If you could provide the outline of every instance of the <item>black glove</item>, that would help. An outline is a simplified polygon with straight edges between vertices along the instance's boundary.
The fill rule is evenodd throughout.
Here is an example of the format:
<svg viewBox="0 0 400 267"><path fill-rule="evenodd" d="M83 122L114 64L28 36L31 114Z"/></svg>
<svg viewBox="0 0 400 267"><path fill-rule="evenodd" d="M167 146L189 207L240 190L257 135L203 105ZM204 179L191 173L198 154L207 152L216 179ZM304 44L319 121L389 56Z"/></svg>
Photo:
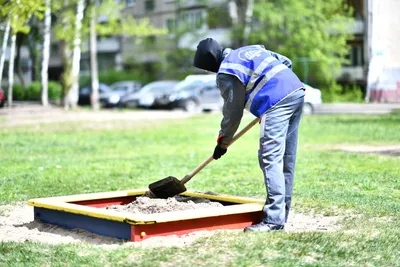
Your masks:
<svg viewBox="0 0 400 267"><path fill-rule="evenodd" d="M214 150L213 157L213 159L217 160L218 159L222 156L227 152L227 149L225 148L220 147L218 143Z"/></svg>

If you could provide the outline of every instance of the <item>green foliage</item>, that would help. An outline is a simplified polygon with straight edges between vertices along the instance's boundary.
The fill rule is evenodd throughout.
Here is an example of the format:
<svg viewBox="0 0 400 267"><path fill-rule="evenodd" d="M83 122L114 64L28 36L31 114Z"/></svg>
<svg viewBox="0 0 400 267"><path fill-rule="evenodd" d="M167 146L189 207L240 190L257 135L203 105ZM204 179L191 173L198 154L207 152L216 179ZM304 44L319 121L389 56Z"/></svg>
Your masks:
<svg viewBox="0 0 400 267"><path fill-rule="evenodd" d="M15 84L13 87L13 100L22 101L40 101L41 99L41 82L35 81L33 82L27 86L25 90L23 88L20 84ZM61 95L61 86L58 82L50 81L49 80L48 87L48 98L51 100L59 100ZM4 94L7 94L6 90Z"/></svg>
<svg viewBox="0 0 400 267"><path fill-rule="evenodd" d="M15 1L17 2L11 1L6 1L2 6L0 13L0 17L7 17L11 20L11 24L12 34L16 34L20 32L23 33L28 33L30 30L30 26L26 24L29 19L33 16L37 16L40 20L43 16L45 8L44 1L21 0Z"/></svg>
<svg viewBox="0 0 400 267"><path fill-rule="evenodd" d="M37 81L35 81L28 85L27 88L25 96L25 100L35 101L41 99L41 83Z"/></svg>
<svg viewBox="0 0 400 267"><path fill-rule="evenodd" d="M13 90L12 94L13 96L13 100L18 100L20 101L25 99L25 91L21 84L14 84L13 86ZM9 92L5 92L6 94Z"/></svg>
<svg viewBox="0 0 400 267"><path fill-rule="evenodd" d="M53 27L56 39L65 42L64 46L72 49L74 37L75 29L75 8L76 0L71 0L68 7L64 7L64 1L52 1L52 6L53 12L56 12L57 18L56 22Z"/></svg>
<svg viewBox="0 0 400 267"><path fill-rule="evenodd" d="M82 22L81 37L83 43L89 38L91 13L92 9L95 9L95 16L102 16L108 19L96 24L96 30L97 36L116 36L120 35L129 36L150 36L166 34L166 30L157 28L151 25L148 19L135 20L132 15L122 14L123 4L119 4L113 0L103 0L100 5L95 4L98 1L88 1L85 6L84 17ZM70 0L68 6L64 6L63 1L52 1L53 7L53 11L57 12L57 22L54 27L56 39L60 40L64 51L73 51L75 32L76 0ZM63 56L63 63L64 71L62 75L62 82L65 95L73 83L71 56ZM132 73L120 76L115 72L112 71L99 77L100 82L107 83L127 78L144 81L149 81L148 75L132 75ZM89 84L88 78L82 78L79 84Z"/></svg>
<svg viewBox="0 0 400 267"><path fill-rule="evenodd" d="M185 78L188 74L193 74L193 51L186 49L177 49L172 53L167 53L166 56L167 67L165 69L163 74L165 78L181 80Z"/></svg>
<svg viewBox="0 0 400 267"><path fill-rule="evenodd" d="M363 95L362 91L360 87L356 85L341 85L333 81L330 85L322 88L321 87L323 102L327 103L332 102L353 102L360 103L364 102Z"/></svg>
<svg viewBox="0 0 400 267"><path fill-rule="evenodd" d="M130 14L126 14L122 13L125 3L117 4L118 1L110 0L103 0L100 5L96 5L96 6L92 4L88 5L88 9L96 8L95 14L107 17L107 21L100 23L96 24L96 31L98 36L113 36L117 35L134 36L147 36L162 35L167 33L166 29L161 28L157 28L151 25L148 18L137 20ZM84 30L86 37L89 33L89 16L87 16L84 21Z"/></svg>
<svg viewBox="0 0 400 267"><path fill-rule="evenodd" d="M12 95L12 99L14 100L21 101L25 100L25 91L21 84L14 84L13 86ZM8 90L6 90L4 91L5 97L6 100L8 96Z"/></svg>
<svg viewBox="0 0 400 267"><path fill-rule="evenodd" d="M62 87L60 83L52 81L49 81L48 84L48 98L52 100L60 100L61 96Z"/></svg>
<svg viewBox="0 0 400 267"><path fill-rule="evenodd" d="M147 73L142 70L130 70L122 71L110 70L110 71L99 73L99 81L100 83L104 83L110 85L116 82L130 80L139 81L143 83L147 83L155 79L153 78L155 77L151 77L151 75ZM91 80L91 76L81 76L80 79L80 85L83 86L90 84Z"/></svg>
<svg viewBox="0 0 400 267"><path fill-rule="evenodd" d="M303 75L302 64L297 64L296 59L305 58L311 59L316 62L311 65L310 73L313 73L314 83L322 83L328 85L335 79L334 75L341 67L345 61L345 56L348 52L348 47L346 41L351 36L346 31L347 25L352 22L351 13L351 9L346 6L345 1L339 0L329 0L325 1L315 0L300 1L296 0L274 0L270 1L256 1L254 8L254 16L259 20L259 24L255 26L250 37L250 43L257 43L264 44L266 48L278 52L291 58L294 64L294 70L301 78Z"/></svg>

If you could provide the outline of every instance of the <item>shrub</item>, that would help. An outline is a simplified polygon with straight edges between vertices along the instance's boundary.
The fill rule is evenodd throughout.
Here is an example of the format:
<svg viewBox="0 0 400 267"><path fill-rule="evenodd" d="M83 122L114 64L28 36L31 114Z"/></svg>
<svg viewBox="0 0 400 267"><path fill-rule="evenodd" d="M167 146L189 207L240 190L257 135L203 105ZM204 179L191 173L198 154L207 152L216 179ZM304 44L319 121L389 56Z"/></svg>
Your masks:
<svg viewBox="0 0 400 267"><path fill-rule="evenodd" d="M49 81L48 86L48 98L51 100L60 100L61 98L62 87L60 83L53 81Z"/></svg>
<svg viewBox="0 0 400 267"><path fill-rule="evenodd" d="M99 73L99 81L100 83L104 83L110 85L113 83L121 81L130 80L139 81L143 83L147 83L151 81L152 79L150 75L142 71L138 71L130 70L121 71L109 70L111 71L103 72ZM81 76L80 78L80 82L79 82L81 87L89 85L91 81L90 76Z"/></svg>
<svg viewBox="0 0 400 267"><path fill-rule="evenodd" d="M25 95L25 100L27 100L36 101L41 99L41 84L39 81L35 81L33 82L27 86L27 89Z"/></svg>
<svg viewBox="0 0 400 267"><path fill-rule="evenodd" d="M13 87L13 93L12 91L13 99L13 100L17 100L21 101L25 99L25 94L24 90L20 84L15 84ZM8 92L8 88L5 92L7 94Z"/></svg>
<svg viewBox="0 0 400 267"><path fill-rule="evenodd" d="M360 87L354 84L352 85L341 85L334 82L329 86L328 86L324 89L323 87L322 92L322 94L323 102L327 103L332 102L358 102L356 103L364 102L362 91Z"/></svg>
<svg viewBox="0 0 400 267"><path fill-rule="evenodd" d="M21 85L19 84L14 84L13 87L13 93L12 91L13 98L11 99L20 101L24 100L24 91ZM3 87L5 99L9 98L8 97L8 87L4 88Z"/></svg>
<svg viewBox="0 0 400 267"><path fill-rule="evenodd" d="M41 100L41 82L37 81L34 81L26 87L25 92L24 90L20 84L15 84L13 87L13 100L22 101L24 100L39 101ZM48 96L49 100L60 100L62 88L60 83L53 81L49 81L48 86ZM8 90L4 88L5 97L7 98Z"/></svg>

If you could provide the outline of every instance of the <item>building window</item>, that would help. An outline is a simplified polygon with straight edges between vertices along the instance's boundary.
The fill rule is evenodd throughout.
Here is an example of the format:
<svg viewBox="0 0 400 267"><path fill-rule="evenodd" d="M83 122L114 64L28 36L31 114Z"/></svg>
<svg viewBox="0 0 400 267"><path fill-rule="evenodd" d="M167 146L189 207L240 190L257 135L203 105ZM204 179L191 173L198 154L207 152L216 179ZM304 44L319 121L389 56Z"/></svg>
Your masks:
<svg viewBox="0 0 400 267"><path fill-rule="evenodd" d="M147 36L145 39L145 44L148 45L152 45L156 44L156 37L154 36Z"/></svg>
<svg viewBox="0 0 400 267"><path fill-rule="evenodd" d="M127 7L131 7L135 5L136 4L136 0L125 0L125 6Z"/></svg>
<svg viewBox="0 0 400 267"><path fill-rule="evenodd" d="M154 10L155 6L154 0L146 0L145 3L145 11L147 12L152 11Z"/></svg>
<svg viewBox="0 0 400 267"><path fill-rule="evenodd" d="M181 19L183 23L184 23L191 29L199 29L202 27L203 21L202 11L196 11L194 12L186 12L181 15Z"/></svg>
<svg viewBox="0 0 400 267"><path fill-rule="evenodd" d="M364 16L364 0L346 0L347 5L351 7L353 12L353 17L357 19L362 19Z"/></svg>
<svg viewBox="0 0 400 267"><path fill-rule="evenodd" d="M362 41L363 40L354 40L348 42L349 46L349 53L346 57L346 58L349 62L345 65L348 66L354 67L359 66L363 66L364 64L364 45Z"/></svg>
<svg viewBox="0 0 400 267"><path fill-rule="evenodd" d="M173 32L175 29L175 19L171 18L168 18L166 21L166 26L169 32Z"/></svg>
<svg viewBox="0 0 400 267"><path fill-rule="evenodd" d="M51 46L50 51L51 49L51 52L56 54L57 53L59 52L59 44L57 43L52 43Z"/></svg>
<svg viewBox="0 0 400 267"><path fill-rule="evenodd" d="M228 28L232 26L232 22L231 19L227 19L230 17L229 12L226 8L220 7L212 7L208 9L207 21L208 27L209 29L224 28ZM226 19L219 19L221 18L228 18Z"/></svg>

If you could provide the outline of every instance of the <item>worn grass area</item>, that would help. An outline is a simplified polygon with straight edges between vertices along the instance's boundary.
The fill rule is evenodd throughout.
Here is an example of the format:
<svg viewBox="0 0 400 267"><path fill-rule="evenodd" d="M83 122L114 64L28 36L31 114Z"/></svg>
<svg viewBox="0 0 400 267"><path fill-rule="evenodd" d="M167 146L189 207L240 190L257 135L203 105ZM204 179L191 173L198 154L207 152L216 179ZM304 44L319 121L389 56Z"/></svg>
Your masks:
<svg viewBox="0 0 400 267"><path fill-rule="evenodd" d="M220 234L197 241L193 246L183 248L147 248L124 246L114 249L107 249L86 244L53 246L28 242L24 243L0 243L0 265L11 266L212 266L290 266L299 265L322 266L399 266L400 204L400 158L388 156L342 152L328 149L338 144L382 145L399 144L400 120L399 114L379 116L318 116L304 117L300 130L299 147L293 205L296 211L321 213L326 215L341 214L346 218L340 231L333 233L311 232L307 233L237 234ZM182 177L212 153L217 135L220 116L207 114L184 120L147 123L135 122L135 127L130 124L115 124L111 127L104 127L104 122L92 127L82 123L57 124L0 129L0 203L4 204L40 197L121 190L146 187L149 183L170 175ZM220 160L213 162L189 182L188 187L193 189L261 198L265 198L265 190L257 160L258 130L257 126L229 149L228 153ZM243 123L249 122L251 118L246 116Z"/></svg>

